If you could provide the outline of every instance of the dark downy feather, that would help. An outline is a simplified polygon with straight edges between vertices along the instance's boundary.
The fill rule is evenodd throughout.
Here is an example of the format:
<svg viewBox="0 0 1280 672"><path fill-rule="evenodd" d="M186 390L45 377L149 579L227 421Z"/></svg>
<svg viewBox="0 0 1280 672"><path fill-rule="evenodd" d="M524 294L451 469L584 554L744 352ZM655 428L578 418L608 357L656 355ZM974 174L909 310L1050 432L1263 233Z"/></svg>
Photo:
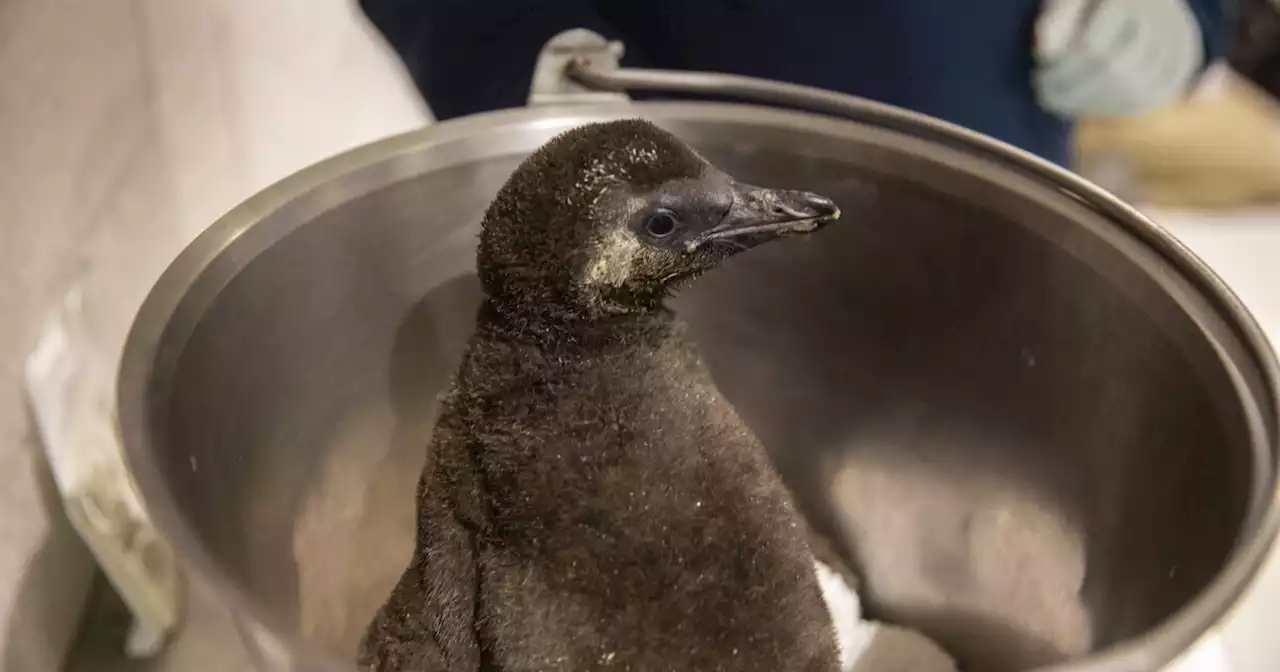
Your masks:
<svg viewBox="0 0 1280 672"><path fill-rule="evenodd" d="M417 546L412 561L366 637L360 663L375 671L720 670L818 671L839 669L836 645L802 522L760 444L718 392L679 320L656 304L621 315L600 312L595 295L576 285L575 253L592 247L594 180L626 179L632 186L699 177L706 164L674 139L642 121L573 130L530 157L515 173L487 213L478 260L487 298L434 432L420 486Z"/></svg>

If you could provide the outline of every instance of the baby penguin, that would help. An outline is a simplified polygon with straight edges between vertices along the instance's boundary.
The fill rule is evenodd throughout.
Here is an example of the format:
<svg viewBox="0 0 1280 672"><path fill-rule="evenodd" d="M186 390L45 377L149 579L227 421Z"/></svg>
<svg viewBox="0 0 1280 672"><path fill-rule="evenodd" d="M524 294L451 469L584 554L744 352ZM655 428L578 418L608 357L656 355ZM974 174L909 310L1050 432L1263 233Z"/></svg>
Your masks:
<svg viewBox="0 0 1280 672"><path fill-rule="evenodd" d="M560 135L527 159L513 174L485 214L477 263L485 296L476 327L442 408L419 485L416 553L367 633L360 652L361 669L381 672L597 670L710 670L829 671L840 670L840 650L820 587L803 522L761 445L718 391L681 323L662 303L672 290L738 252L787 235L811 232L840 215L831 200L809 193L743 185L715 168L678 140L648 122L631 120L585 126Z"/></svg>

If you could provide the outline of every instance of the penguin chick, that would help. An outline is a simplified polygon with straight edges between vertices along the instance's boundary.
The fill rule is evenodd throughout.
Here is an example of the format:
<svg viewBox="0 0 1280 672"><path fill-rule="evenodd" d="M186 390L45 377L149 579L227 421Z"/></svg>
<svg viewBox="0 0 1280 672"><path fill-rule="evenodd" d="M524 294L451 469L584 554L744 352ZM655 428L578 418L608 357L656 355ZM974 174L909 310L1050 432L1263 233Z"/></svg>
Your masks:
<svg viewBox="0 0 1280 672"><path fill-rule="evenodd" d="M813 231L840 214L832 201L813 194L745 186L716 169L677 139L647 122L632 120L584 126L553 139L519 166L486 212L477 259L485 299L459 369L445 397L419 485L416 548L410 564L366 634L359 657L362 669L379 671L688 670L830 671L839 669L839 652L801 520L763 448L719 393L682 325L662 304L669 291L734 254L785 235Z"/></svg>

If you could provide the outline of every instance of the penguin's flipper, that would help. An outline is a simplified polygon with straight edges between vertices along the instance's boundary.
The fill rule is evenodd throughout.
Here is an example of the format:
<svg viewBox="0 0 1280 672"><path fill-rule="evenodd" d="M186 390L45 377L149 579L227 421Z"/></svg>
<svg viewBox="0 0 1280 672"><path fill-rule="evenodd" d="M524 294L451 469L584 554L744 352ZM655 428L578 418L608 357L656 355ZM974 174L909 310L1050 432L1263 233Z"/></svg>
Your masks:
<svg viewBox="0 0 1280 672"><path fill-rule="evenodd" d="M388 600L375 616L361 644L357 662L362 672L473 672L480 668L480 657L475 628L476 568L471 535L437 496L421 488L419 501L418 534L419 547Z"/></svg>

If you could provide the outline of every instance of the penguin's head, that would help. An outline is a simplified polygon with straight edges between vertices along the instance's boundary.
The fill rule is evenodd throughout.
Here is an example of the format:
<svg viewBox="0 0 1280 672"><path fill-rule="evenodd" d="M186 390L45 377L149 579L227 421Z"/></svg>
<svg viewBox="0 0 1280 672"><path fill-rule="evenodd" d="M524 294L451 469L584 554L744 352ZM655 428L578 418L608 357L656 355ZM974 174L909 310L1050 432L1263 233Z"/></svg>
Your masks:
<svg viewBox="0 0 1280 672"><path fill-rule="evenodd" d="M830 199L808 192L764 188L740 183L708 163L680 140L646 121L630 120L587 125L564 133L540 148L516 170L485 215L478 258L481 280L491 301L502 311L533 311L548 318L596 318L655 310L675 287L737 253L785 236L811 232L839 217L839 209Z"/></svg>

